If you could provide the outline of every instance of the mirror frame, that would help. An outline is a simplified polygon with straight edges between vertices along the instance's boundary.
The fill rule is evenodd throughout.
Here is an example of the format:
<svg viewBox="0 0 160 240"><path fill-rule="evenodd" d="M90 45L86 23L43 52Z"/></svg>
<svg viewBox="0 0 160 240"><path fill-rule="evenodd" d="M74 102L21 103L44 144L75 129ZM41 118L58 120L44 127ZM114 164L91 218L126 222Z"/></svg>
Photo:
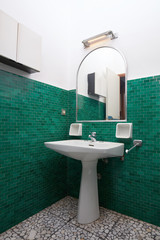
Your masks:
<svg viewBox="0 0 160 240"><path fill-rule="evenodd" d="M128 71L126 59L121 51L116 48L109 46L100 46L102 47L98 47L89 52L82 60L80 63L80 64L77 71L76 78L76 122L127 122L127 87ZM84 61L87 57L88 55L97 50L101 48L110 48L116 50L122 57L124 61L126 73L125 74L125 119L123 120L119 119L121 120L79 120L77 119L78 115L78 76L80 69L81 66Z"/></svg>

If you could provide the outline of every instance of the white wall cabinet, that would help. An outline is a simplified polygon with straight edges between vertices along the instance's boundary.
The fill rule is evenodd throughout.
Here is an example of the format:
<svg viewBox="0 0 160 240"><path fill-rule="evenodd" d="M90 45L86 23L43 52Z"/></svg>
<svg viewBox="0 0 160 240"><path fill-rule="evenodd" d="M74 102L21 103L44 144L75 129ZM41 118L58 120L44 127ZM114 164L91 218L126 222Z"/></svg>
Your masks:
<svg viewBox="0 0 160 240"><path fill-rule="evenodd" d="M17 55L17 62L18 62L26 66L31 66L32 68L37 70L40 71L41 49L41 37L37 34L32 31L23 25L22 24L18 24L18 36Z"/></svg>
<svg viewBox="0 0 160 240"><path fill-rule="evenodd" d="M18 22L11 17L6 14L0 10L0 55L2 55L2 56L13 60L16 61L17 41L17 36L18 26Z"/></svg>
<svg viewBox="0 0 160 240"><path fill-rule="evenodd" d="M22 70L31 73L40 71L41 55L41 37L23 25L19 23L14 19L9 16L0 10L0 62L4 63L11 66Z"/></svg>

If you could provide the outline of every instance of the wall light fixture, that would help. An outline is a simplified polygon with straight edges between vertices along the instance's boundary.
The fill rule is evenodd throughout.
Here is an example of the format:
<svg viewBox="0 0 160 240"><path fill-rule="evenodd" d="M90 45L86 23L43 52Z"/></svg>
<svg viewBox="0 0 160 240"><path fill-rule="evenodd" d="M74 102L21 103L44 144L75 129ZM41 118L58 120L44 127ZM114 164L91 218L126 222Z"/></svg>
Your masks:
<svg viewBox="0 0 160 240"><path fill-rule="evenodd" d="M101 41L105 40L106 38L110 38L112 40L119 37L118 36L116 33L114 33L110 30L105 32L94 36L82 41L82 44L83 42L85 48L90 47L91 44Z"/></svg>

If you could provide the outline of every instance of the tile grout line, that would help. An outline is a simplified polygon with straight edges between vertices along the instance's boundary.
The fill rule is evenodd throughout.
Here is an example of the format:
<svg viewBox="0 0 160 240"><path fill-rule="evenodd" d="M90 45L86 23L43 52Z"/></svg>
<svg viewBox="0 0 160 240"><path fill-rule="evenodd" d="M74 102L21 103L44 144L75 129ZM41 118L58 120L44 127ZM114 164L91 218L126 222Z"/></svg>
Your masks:
<svg viewBox="0 0 160 240"><path fill-rule="evenodd" d="M116 222L115 220L115 222L109 231L106 237L108 237L109 233L111 233L113 229L120 219L121 217L120 215L118 219L117 220Z"/></svg>
<svg viewBox="0 0 160 240"><path fill-rule="evenodd" d="M75 225L77 224L71 223L71 219L72 220L77 216L77 214L71 218L70 219L70 220L67 221L64 226L60 227L57 231L54 232L54 234L57 232L66 225L70 222L72 226L73 225L76 227L80 228L82 230L94 235L97 237L99 237L100 240L104 240L104 239L100 237L96 234L87 230L88 229L84 229L79 226ZM62 219L63 221L63 218L59 218ZM118 220L119 220L119 219L118 218ZM109 230L109 232L110 232L110 231ZM108 235L107 234L107 236L108 236Z"/></svg>
<svg viewBox="0 0 160 240"><path fill-rule="evenodd" d="M14 229L15 226L17 226L15 225L15 226L13 226L13 229L11 228L11 229L9 229L7 231L12 229L13 232L16 233L19 237L25 240L23 237L19 235L19 233L16 232ZM55 216L56 218L59 218L59 219L64 221L64 219L54 214L52 212L53 218ZM61 228L64 227L70 220L67 221L67 222L65 222L65 224L53 233L53 234L60 230ZM23 221L17 224L18 225L23 222ZM26 221L27 219L23 220ZM26 239L26 240L29 240L29 239ZM32 216L31 217L33 217L34 215ZM73 217L74 218L75 216ZM42 210L43 211L43 210ZM36 215L36 214L35 214ZM30 218L30 217L29 217ZM48 239L48 238L47 238Z"/></svg>
<svg viewBox="0 0 160 240"><path fill-rule="evenodd" d="M18 238L19 237L24 240L25 240L21 235L20 237L19 233L15 232L12 228L12 231L18 235ZM16 226L16 225L15 224L15 226ZM9 230L9 229L8 228L8 230ZM27 240L28 240L28 239L27 238Z"/></svg>
<svg viewBox="0 0 160 240"><path fill-rule="evenodd" d="M72 223L70 223L76 227L80 228L82 230L94 235L97 237L99 237L100 240L104 240L104 239L100 237L96 234L89 231L87 230L89 229L83 229L82 227L75 225L77 224ZM74 217L70 220L71 221Z"/></svg>
<svg viewBox="0 0 160 240"><path fill-rule="evenodd" d="M87 230L89 229L83 229L82 227L75 225L77 224L71 223L73 225L80 228L81 229L87 231L87 232L92 234L98 237L102 240L104 240L104 239L98 236L97 233L93 233L89 231ZM115 222L111 228L106 236L107 238L109 234L111 231L112 231L114 227L117 223L121 217L120 215L117 220L116 222L115 220ZM71 220L70 218L70 221L74 218L74 216Z"/></svg>
<svg viewBox="0 0 160 240"><path fill-rule="evenodd" d="M53 228L54 232L52 234L52 228L49 230L51 230L51 234L50 236L46 238L48 240L59 231L64 227L64 228L68 225L66 224L70 224L73 226L82 230L82 232L85 231L85 232L93 235L99 239L102 240L104 240L104 238L100 236L98 236L99 232L94 232L94 229L91 229L91 231L80 226L78 226L79 223L77 222L78 224L74 223L74 220L73 223L71 221L77 217L77 212L76 210L76 214L74 210L72 217L66 217L64 216L66 218L68 218L68 220L63 218L63 214L63 209L60 209L60 217L59 215L57 216L54 212L50 212L50 210L46 211L46 215L52 214L51 215L51 219L55 217L61 222L61 220L64 224L62 227L60 224L59 228ZM116 224L120 221L120 218L125 217L129 218L127 217L129 216L125 215L119 213L117 216L117 221L116 219L110 229L108 229L108 233L105 233L105 239L107 239L110 233L112 235L114 229L117 229L115 228ZM25 240L24 236L20 236L20 235L23 230L23 228L20 229L20 232L17 233L14 229L16 225L9 229L7 229L13 231L17 236L24 240ZM152 226L154 226L156 230L159 230L159 227L154 225ZM18 225L23 222L27 220L26 218L25 220L17 224ZM41 229L41 226L37 225L38 229ZM29 229L28 230L27 228L26 233L30 233ZM136 221L141 222L141 220L135 219L133 220L138 220ZM31 218L37 214L35 214L32 216L28 218ZM43 209L42 212L45 212L45 209ZM39 215L39 219L42 219L42 215L41 218ZM30 224L32 221L33 220L29 220ZM154 236L154 240L156 239L156 236ZM143 224L147 223L142 221ZM109 224L106 224L106 228L107 227ZM148 223L147 224L151 225L153 224ZM37 218L35 219L38 219L38 215ZM29 238L26 239L29 240ZM69 212L69 209L68 210Z"/></svg>
<svg viewBox="0 0 160 240"><path fill-rule="evenodd" d="M53 235L57 232L62 228L68 224L76 215L75 216L71 218L67 221L66 220L65 224L55 231L52 235ZM58 218L64 221L64 219L58 216ZM57 217L57 215L54 215L53 213L53 215ZM47 239L49 239L48 237ZM51 235L51 237L52 237L52 236Z"/></svg>

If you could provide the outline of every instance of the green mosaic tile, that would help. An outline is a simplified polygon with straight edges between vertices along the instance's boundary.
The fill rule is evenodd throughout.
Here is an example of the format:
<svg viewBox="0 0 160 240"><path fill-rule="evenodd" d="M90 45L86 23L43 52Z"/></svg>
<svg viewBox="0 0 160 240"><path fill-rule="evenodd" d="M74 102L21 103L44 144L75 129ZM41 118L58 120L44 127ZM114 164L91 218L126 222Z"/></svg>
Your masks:
<svg viewBox="0 0 160 240"><path fill-rule="evenodd" d="M106 115L106 104L102 102L95 100L91 98L86 97L82 95L78 94L78 115L77 119L82 121L83 120L104 120Z"/></svg>
<svg viewBox="0 0 160 240"><path fill-rule="evenodd" d="M72 159L68 159L61 155L44 147L44 141L50 141L67 139L70 124L75 121L75 113L76 105L75 90L67 91L42 83L2 71L0 71L0 104L1 112L0 119L1 123L0 128L1 135L0 154L0 186L1 190L0 207L0 230L2 232L14 225L53 203L68 194L75 197L79 196L79 190L81 174L81 162ZM98 181L100 205L125 214L160 226L160 209L159 205L160 195L160 110L160 76L152 77L128 81L128 122L133 122L133 139L143 139L143 147L134 150L125 156L125 161L121 162L118 158L110 159L108 164L104 164L100 159L98 165L98 172L103 177ZM115 138L115 133L116 123L94 123L83 123L83 134L82 139L88 139L89 132L93 131L97 131L97 140L116 141L120 141ZM132 140L121 141L125 143L125 148L132 147ZM61 112L62 108L66 109L66 115L62 117Z"/></svg>
<svg viewBox="0 0 160 240"><path fill-rule="evenodd" d="M1 194L0 199L0 233L30 216L36 213L60 199L66 196L66 179L67 163L65 157L50 150L44 146L44 141L50 141L67 139L68 135L68 116L61 116L61 108L68 109L68 91L16 75L2 71L0 71L0 107L1 111L0 120L0 179Z"/></svg>
<svg viewBox="0 0 160 240"><path fill-rule="evenodd" d="M160 144L160 76L156 76L152 77L132 80L127 82L127 108L128 122L133 122L133 139L143 139L143 147L135 149L125 156L125 161L121 162L119 158L109 159L109 163L107 165L99 159L97 170L102 176L101 180L98 180L100 206L102 206L153 224L160 226ZM97 132L97 140L112 141L125 143L125 149L132 147L132 140L124 140L116 139L115 136L116 123L102 122L97 123L87 122L83 124L83 134L82 139L88 139L89 133L93 131ZM79 192L80 174L77 174L77 180L74 170L75 168L77 173L79 173L81 169L81 164L77 165L73 160L71 165L69 158L68 162L67 175L68 191L71 196L78 196ZM75 108L73 100L75 93L73 90L69 92L70 106L70 112L69 116L75 116ZM69 119L70 123L75 122L75 118L73 117ZM72 178L75 184L73 188Z"/></svg>

